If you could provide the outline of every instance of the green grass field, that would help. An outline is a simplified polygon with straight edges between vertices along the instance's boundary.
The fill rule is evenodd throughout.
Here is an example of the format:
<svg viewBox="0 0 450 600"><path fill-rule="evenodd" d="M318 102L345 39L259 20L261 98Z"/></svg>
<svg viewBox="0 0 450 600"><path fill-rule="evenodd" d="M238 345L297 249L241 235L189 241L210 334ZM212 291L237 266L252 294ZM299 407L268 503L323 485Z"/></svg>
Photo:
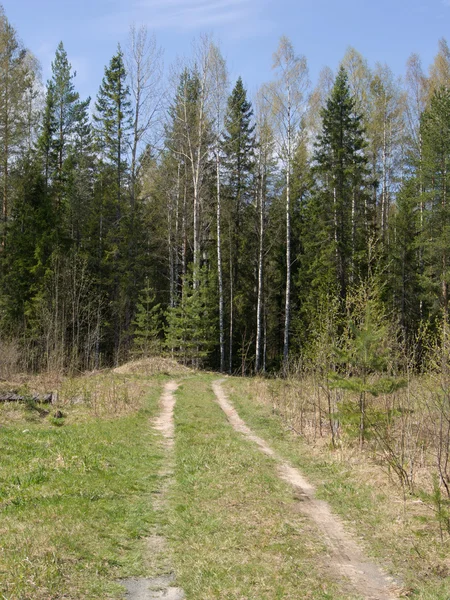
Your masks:
<svg viewBox="0 0 450 600"><path fill-rule="evenodd" d="M162 458L157 437L150 427L149 420L156 410L162 382L155 379L143 397L141 408L123 416L97 417L89 407L64 408L67 422L61 426L55 426L51 417L43 419L35 413L17 406L2 406L0 436L0 598L8 600L27 600L117 598L123 597L122 588L115 581L120 577L144 574L145 559L142 540L156 517L152 507L152 493L159 485L156 474Z"/></svg>
<svg viewBox="0 0 450 600"><path fill-rule="evenodd" d="M0 600L108 600L125 598L120 578L152 576L152 555L146 537L155 533L166 537L168 562L176 574L176 583L185 590L187 600L270 600L274 599L357 600L329 569L327 550L316 527L303 514L292 488L277 476L275 463L241 434L234 432L215 400L211 385L217 375L175 372L173 377L180 383L175 410L175 444L172 450L164 449L161 435L153 429L151 420L158 412L158 400L169 375L102 375L61 382L61 419L40 415L32 406L0 405ZM399 579L399 586L415 600L448 600L450 596L449 541L439 542L435 531L421 514L402 519L402 506L391 495L391 488L379 486L330 451L319 453L287 429L270 405L260 401L251 380L229 378L223 384L240 415L254 431L294 465L298 466L317 487L318 496L326 500L362 541L367 553ZM167 486L164 504L154 501Z"/></svg>

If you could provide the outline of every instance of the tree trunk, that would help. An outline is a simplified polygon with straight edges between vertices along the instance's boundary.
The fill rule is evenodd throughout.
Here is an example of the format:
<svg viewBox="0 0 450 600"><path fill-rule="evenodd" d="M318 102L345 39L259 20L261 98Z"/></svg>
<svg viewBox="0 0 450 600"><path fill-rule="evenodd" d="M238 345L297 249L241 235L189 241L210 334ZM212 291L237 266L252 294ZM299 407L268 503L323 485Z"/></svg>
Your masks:
<svg viewBox="0 0 450 600"><path fill-rule="evenodd" d="M256 340L255 363L255 372L258 373L261 368L262 333L263 303L263 260L264 238L264 184L264 174L262 170L262 165L260 165L260 178L259 201L259 241L258 264L258 284L257 307Z"/></svg>
<svg viewBox="0 0 450 600"><path fill-rule="evenodd" d="M290 184L291 156L291 145L292 145L290 93L290 88L288 91L288 125L287 140L288 150L286 173L286 277L285 300L285 317L284 332L283 355L283 361L285 370L288 364L289 344L290 312L291 266L291 227Z"/></svg>
<svg viewBox="0 0 450 600"><path fill-rule="evenodd" d="M219 149L217 145L216 150L216 169L217 201L217 212L216 216L217 224L217 257L218 281L219 303L219 335L220 357L220 371L225 372L225 357L224 334L224 306L223 283L222 265L221 242L221 205L220 172L220 162Z"/></svg>

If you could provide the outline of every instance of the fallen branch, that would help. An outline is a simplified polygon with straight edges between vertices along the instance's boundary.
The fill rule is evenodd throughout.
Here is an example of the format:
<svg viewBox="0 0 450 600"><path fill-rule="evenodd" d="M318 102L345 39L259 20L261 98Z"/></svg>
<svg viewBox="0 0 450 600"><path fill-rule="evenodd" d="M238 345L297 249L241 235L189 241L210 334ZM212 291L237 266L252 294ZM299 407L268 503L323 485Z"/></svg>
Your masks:
<svg viewBox="0 0 450 600"><path fill-rule="evenodd" d="M36 402L49 404L53 404L57 403L57 392L53 392L46 394L40 394L24 395L18 394L14 392L2 392L0 395L0 402Z"/></svg>

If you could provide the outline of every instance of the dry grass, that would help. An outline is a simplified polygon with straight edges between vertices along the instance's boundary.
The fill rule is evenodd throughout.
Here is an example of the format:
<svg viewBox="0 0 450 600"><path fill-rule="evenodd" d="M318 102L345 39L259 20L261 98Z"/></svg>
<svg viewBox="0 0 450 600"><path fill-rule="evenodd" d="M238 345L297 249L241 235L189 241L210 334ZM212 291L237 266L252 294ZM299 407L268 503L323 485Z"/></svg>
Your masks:
<svg viewBox="0 0 450 600"><path fill-rule="evenodd" d="M179 363L174 359L163 357L149 357L129 362L114 369L114 373L124 375L142 375L147 376L162 375L177 376L192 373L193 370Z"/></svg>
<svg viewBox="0 0 450 600"><path fill-rule="evenodd" d="M381 558L405 584L405 590L411 589L409 597L424 600L448 600L448 586L450 582L450 536L441 530L433 505L427 498L431 488L433 464L433 454L429 447L418 456L414 476L416 494L411 493L400 485L397 477L383 457L375 439L368 440L363 451L348 437L342 436L340 445L334 450L331 445L325 398L318 399L313 380L296 381L230 380L226 381L233 401L241 415L256 432L269 441L281 453L302 469L317 487L319 496L327 500L355 531L369 551ZM427 430L423 424L431 417L419 409L429 388L429 380L415 380L410 391L410 401L415 403L414 411L409 412L408 434L421 432ZM375 401L382 407L387 399L381 398ZM406 398L397 398L394 402L405 402Z"/></svg>
<svg viewBox="0 0 450 600"><path fill-rule="evenodd" d="M6 424L23 420L27 422L43 423L48 419L52 420L53 416L59 409L63 414L63 418L53 423L60 425L86 421L92 418L117 418L134 414L143 408L149 391L157 382L131 376L118 375L111 371L101 371L74 377L63 377L57 374L48 373L37 376L16 376L12 381L2 382L0 389L17 392L26 396L51 392L56 393L56 401L52 405L17 402L8 402L0 403L0 423Z"/></svg>
<svg viewBox="0 0 450 600"><path fill-rule="evenodd" d="M169 515L167 531L173 550L178 582L185 591L188 598L240 600L249 599L267 600L308 598L312 600L348 600L355 597L334 580L329 568L327 552L314 525L298 509L298 504L289 485L278 478L273 461L261 453L254 445L232 429L222 411L214 401L210 376L202 375L188 380L177 390L175 452L175 481L169 492Z"/></svg>

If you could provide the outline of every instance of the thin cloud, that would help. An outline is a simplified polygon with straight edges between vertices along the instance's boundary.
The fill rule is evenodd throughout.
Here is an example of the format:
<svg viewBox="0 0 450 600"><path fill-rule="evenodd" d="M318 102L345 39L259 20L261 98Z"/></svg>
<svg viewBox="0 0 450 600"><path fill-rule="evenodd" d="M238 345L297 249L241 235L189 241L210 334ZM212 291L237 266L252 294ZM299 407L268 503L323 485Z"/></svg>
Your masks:
<svg viewBox="0 0 450 600"><path fill-rule="evenodd" d="M181 31L194 30L207 27L219 27L239 23L246 19L255 18L259 12L257 0L135 0L127 11L123 10L115 12L111 12L100 20L103 32L116 35L127 30L129 23L133 21L147 24L153 30L169 29Z"/></svg>

